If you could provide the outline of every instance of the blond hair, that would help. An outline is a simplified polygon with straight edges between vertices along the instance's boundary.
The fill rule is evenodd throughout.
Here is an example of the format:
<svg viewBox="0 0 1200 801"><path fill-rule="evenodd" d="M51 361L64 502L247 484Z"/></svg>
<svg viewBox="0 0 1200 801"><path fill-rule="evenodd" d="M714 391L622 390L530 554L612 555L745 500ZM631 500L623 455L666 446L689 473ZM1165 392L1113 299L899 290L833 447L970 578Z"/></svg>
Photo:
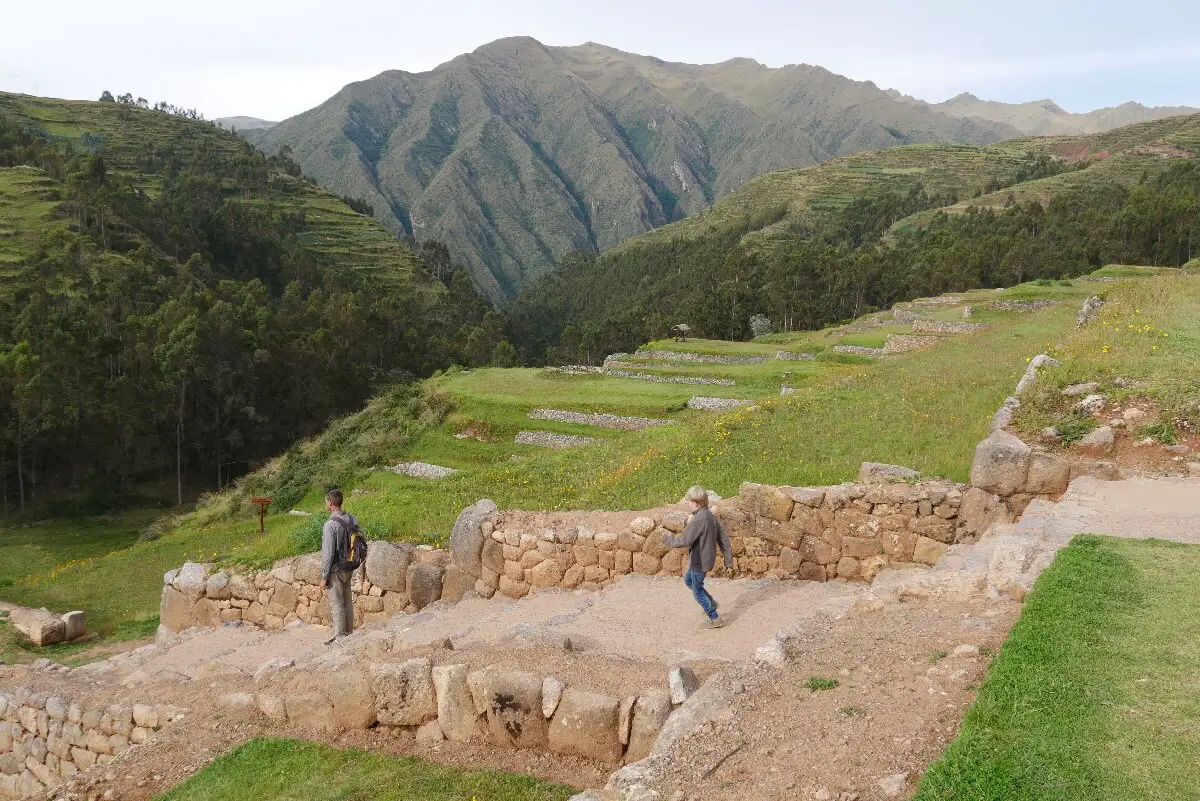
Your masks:
<svg viewBox="0 0 1200 801"><path fill-rule="evenodd" d="M688 489L685 495L685 500L693 502L703 507L708 507L708 493L706 489L699 485L694 485Z"/></svg>

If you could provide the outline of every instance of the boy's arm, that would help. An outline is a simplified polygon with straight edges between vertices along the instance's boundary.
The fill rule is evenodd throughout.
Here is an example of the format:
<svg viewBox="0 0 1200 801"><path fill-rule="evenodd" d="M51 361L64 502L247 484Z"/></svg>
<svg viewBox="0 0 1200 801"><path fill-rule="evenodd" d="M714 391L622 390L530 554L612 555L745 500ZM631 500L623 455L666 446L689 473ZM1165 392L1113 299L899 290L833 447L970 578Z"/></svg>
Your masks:
<svg viewBox="0 0 1200 801"><path fill-rule="evenodd" d="M664 545L669 548L691 547L700 535L700 528L697 524L694 515L683 531L678 536L671 536L663 535L663 541Z"/></svg>
<svg viewBox="0 0 1200 801"><path fill-rule="evenodd" d="M324 524L322 538L322 573L324 586L329 586L334 566L335 536L335 521L331 518Z"/></svg>
<svg viewBox="0 0 1200 801"><path fill-rule="evenodd" d="M714 520L716 521L718 529L718 543L724 557L724 562L726 569L733 569L733 559L731 542L719 519L714 514Z"/></svg>

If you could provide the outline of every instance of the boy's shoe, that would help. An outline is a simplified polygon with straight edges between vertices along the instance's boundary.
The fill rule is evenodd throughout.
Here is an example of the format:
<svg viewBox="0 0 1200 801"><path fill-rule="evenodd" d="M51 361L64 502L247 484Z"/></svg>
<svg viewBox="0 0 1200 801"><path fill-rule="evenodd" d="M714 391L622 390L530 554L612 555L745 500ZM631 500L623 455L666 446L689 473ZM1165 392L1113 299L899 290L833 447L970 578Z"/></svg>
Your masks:
<svg viewBox="0 0 1200 801"><path fill-rule="evenodd" d="M709 620L704 626L704 628L711 629L715 629L723 627L724 624L722 619L718 617Z"/></svg>

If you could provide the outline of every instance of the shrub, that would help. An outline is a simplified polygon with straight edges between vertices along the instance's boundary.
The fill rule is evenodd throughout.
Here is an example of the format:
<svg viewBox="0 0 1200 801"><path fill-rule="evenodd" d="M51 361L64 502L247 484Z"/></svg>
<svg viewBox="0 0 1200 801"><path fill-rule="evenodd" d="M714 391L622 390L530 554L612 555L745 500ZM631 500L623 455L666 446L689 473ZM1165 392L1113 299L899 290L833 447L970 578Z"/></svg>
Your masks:
<svg viewBox="0 0 1200 801"><path fill-rule="evenodd" d="M815 692L827 690L831 690L839 686L839 682L835 679L812 676L806 681L805 685L810 691Z"/></svg>
<svg viewBox="0 0 1200 801"><path fill-rule="evenodd" d="M1060 423L1056 426L1064 444L1069 445L1078 442L1098 425L1096 421L1089 416L1081 415L1076 415Z"/></svg>
<svg viewBox="0 0 1200 801"><path fill-rule="evenodd" d="M1140 437L1152 437L1162 444L1170 446L1177 443L1175 429L1172 423L1167 421L1163 421L1156 423L1141 427L1138 432Z"/></svg>
<svg viewBox="0 0 1200 801"><path fill-rule="evenodd" d="M755 338L768 335L773 333L773 328L769 319L764 315L760 313L750 317L749 324L752 334Z"/></svg>
<svg viewBox="0 0 1200 801"><path fill-rule="evenodd" d="M303 554L318 551L322 548L322 537L324 524L330 518L327 513L322 512L306 518L299 526L289 533L289 543L293 552L297 554Z"/></svg>

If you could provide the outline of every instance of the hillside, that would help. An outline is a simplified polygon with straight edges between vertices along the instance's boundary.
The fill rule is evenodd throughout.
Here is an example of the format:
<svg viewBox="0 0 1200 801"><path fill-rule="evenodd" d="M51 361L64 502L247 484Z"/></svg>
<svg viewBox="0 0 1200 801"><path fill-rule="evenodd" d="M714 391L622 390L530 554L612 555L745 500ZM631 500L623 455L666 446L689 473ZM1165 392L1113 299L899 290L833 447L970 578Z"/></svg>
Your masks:
<svg viewBox="0 0 1200 801"><path fill-rule="evenodd" d="M269 129L279 124L278 121L270 121L248 116L234 116L230 117L215 118L214 122L227 129L241 131Z"/></svg>
<svg viewBox="0 0 1200 801"><path fill-rule="evenodd" d="M431 372L462 357L458 348L486 311L478 299L431 278L420 258L374 221L304 179L287 157L268 159L233 134L203 121L117 102L80 102L0 94L0 421L0 462L5 508L22 510L67 487L75 503L123 504L134 486L150 483L179 501L186 487L220 488L263 456L277 451L333 416L359 407L379 385Z"/></svg>
<svg viewBox="0 0 1200 801"><path fill-rule="evenodd" d="M819 327L915 296L1011 283L1034 277L1057 279L1086 272L1105 262L1179 265L1195 255L1196 154L1200 153L1200 115L1163 119L1089 136L1015 139L987 146L914 145L840 158L814 167L779 171L757 178L702 213L632 239L595 258L574 257L526 291L507 311L511 339L531 360L586 361L588 352L626 350L646 338L664 335L673 323L686 322L710 337L746 338L752 314L765 314L777 331Z"/></svg>
<svg viewBox="0 0 1200 801"><path fill-rule="evenodd" d="M1168 117L1200 113L1200 109L1189 107L1147 107L1137 102L1127 102L1117 106L1093 110L1085 113L1067 112L1050 99L1014 104L982 100L967 92L938 104L925 104L921 101L914 102L954 117L984 120L1011 126L1025 134L1038 136L1095 134L1121 127Z"/></svg>
<svg viewBox="0 0 1200 801"><path fill-rule="evenodd" d="M527 280L544 272L570 251L603 251L630 237L699 212L754 177L780 168L819 163L841 155L900 144L947 142L986 144L1020 133L1007 125L953 117L894 100L870 83L855 82L811 65L768 68L746 58L704 66L670 63L590 43L576 47L546 47L528 37L499 40L420 75L393 70L348 86L322 105L267 130L245 132L271 154L287 143L304 172L338 193L367 200L379 220L396 233L447 241L453 256L468 265L477 284L496 303L512 298Z"/></svg>

